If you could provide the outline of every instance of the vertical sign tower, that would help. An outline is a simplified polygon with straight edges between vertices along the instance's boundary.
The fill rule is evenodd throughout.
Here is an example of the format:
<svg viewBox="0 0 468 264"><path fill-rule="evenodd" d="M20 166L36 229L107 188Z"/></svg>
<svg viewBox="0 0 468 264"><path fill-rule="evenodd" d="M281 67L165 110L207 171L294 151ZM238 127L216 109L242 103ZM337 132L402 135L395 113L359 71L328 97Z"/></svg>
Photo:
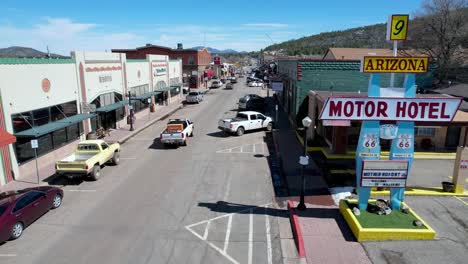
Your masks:
<svg viewBox="0 0 468 264"><path fill-rule="evenodd" d="M379 121L363 121L362 125L356 153L356 170L358 195L359 199L358 204L360 210L366 210L370 195L371 187L363 187L361 183L363 160L380 160L380 134L381 126ZM396 134L396 138L392 139L390 154L390 160L404 160L408 161L408 175L413 161L414 145L414 122L410 121L402 122L398 121L396 126L392 134ZM368 90L368 97L400 97L411 98L416 96L415 76L414 73L406 73L405 77L404 88L394 88L394 72L391 72L390 87L386 88L381 88L380 79L380 73L377 72L367 71L371 73ZM397 49L398 41L405 40L407 36L409 15L391 15L387 24L387 40L393 41L393 56L397 57ZM391 187L391 205L393 210L400 209L404 194L404 187ZM363 72L366 72L366 61L365 57L362 63Z"/></svg>

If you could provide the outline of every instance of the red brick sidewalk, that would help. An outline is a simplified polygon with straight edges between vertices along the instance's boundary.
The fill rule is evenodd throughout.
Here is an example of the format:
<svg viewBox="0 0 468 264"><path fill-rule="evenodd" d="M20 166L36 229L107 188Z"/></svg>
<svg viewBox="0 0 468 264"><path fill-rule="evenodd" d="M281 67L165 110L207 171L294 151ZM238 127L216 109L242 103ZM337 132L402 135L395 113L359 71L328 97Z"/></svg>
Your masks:
<svg viewBox="0 0 468 264"><path fill-rule="evenodd" d="M298 218L298 223L302 237L303 246L305 250L306 260L308 264L326 264L331 263L362 264L371 263L364 250L361 244L356 241L352 233L344 219L341 215L338 208L334 203L326 184L316 164L311 159L311 164L305 169L306 181L306 195L305 199L307 208L305 211L296 210ZM283 172L287 182L290 195L295 195L289 198L296 207L299 200L298 195L300 191L301 181L300 173L299 156L303 154L303 148L290 125L288 117L283 111L279 111L279 123L277 123L278 130L274 132L275 145L277 143L282 162Z"/></svg>

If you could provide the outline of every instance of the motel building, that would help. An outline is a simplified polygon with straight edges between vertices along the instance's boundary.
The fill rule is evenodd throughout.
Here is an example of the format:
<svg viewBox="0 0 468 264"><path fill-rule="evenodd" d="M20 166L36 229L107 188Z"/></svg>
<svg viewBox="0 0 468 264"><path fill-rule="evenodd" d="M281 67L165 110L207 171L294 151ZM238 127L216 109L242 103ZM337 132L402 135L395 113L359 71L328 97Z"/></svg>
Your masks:
<svg viewBox="0 0 468 264"><path fill-rule="evenodd" d="M119 129L129 121L129 104L131 103L136 119L147 117L150 111L154 112L172 103L179 102L182 98L182 60L170 60L167 55L147 55L145 59L132 60L120 53L77 52L71 52L71 58L61 59L35 58L0 58L0 121L0 154L2 162L0 169L0 185L36 173L35 153L30 140L38 140L37 156L40 170L73 152L76 144L100 128L108 130Z"/></svg>

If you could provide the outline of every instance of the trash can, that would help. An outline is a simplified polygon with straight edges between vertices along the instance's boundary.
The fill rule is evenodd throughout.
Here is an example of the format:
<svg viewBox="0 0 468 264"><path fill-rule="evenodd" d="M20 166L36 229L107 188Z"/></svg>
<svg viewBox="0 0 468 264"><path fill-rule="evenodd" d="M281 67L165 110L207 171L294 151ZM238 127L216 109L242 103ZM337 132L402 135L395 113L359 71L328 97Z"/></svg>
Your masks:
<svg viewBox="0 0 468 264"><path fill-rule="evenodd" d="M154 103L151 103L150 106L150 112L155 112L155 107Z"/></svg>
<svg viewBox="0 0 468 264"><path fill-rule="evenodd" d="M91 132L87 134L86 139L89 140L93 140L97 139L97 136L95 132Z"/></svg>
<svg viewBox="0 0 468 264"><path fill-rule="evenodd" d="M454 192L454 185L453 183L444 181L443 183L442 181L442 186L443 192Z"/></svg>

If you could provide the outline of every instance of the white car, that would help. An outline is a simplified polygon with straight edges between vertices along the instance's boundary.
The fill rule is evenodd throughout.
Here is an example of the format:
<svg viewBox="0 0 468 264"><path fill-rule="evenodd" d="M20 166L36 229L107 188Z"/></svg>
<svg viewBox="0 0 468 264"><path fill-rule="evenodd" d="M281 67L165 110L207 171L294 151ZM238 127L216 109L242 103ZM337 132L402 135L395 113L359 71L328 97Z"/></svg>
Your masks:
<svg viewBox="0 0 468 264"><path fill-rule="evenodd" d="M253 81L249 83L249 87L262 87L263 85L263 83L259 81Z"/></svg>
<svg viewBox="0 0 468 264"><path fill-rule="evenodd" d="M203 101L203 93L198 91L192 91L194 92L189 92L187 96L186 97L186 102L189 103L198 103L202 101Z"/></svg>
<svg viewBox="0 0 468 264"><path fill-rule="evenodd" d="M234 133L238 136L242 136L245 131L263 129L265 129L270 132L273 128L273 122L272 118L264 115L258 112L252 111L244 111L238 113L235 118L223 119L219 120L218 125L219 129L229 133Z"/></svg>

